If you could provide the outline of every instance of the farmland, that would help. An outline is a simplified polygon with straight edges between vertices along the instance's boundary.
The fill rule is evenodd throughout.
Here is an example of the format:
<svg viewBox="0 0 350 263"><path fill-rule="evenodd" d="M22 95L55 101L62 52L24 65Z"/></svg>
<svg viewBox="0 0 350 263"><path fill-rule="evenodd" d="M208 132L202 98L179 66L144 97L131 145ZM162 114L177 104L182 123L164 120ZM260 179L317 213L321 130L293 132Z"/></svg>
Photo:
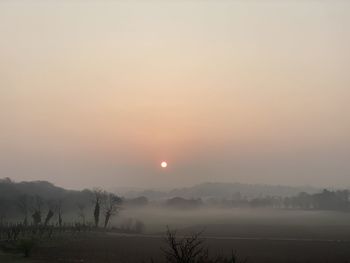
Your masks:
<svg viewBox="0 0 350 263"><path fill-rule="evenodd" d="M103 232L90 231L72 234L68 232L57 236L35 247L29 259L15 258L21 262L136 262L148 262L152 259L156 262L163 262L164 258L160 248L164 246L164 231L167 224L171 229L176 229L179 236L202 231L202 237L211 254L220 254L229 255L234 251L248 262L348 262L350 258L350 215L345 213L318 211L287 211L238 209L234 210L221 209L211 210L205 209L186 211L180 211L156 208L147 209L131 209L123 211L112 223L117 225L127 218L131 217L144 220L146 231L142 234L122 234L111 231ZM1 260L9 259L9 255L1 255ZM10 262L17 262L12 257Z"/></svg>

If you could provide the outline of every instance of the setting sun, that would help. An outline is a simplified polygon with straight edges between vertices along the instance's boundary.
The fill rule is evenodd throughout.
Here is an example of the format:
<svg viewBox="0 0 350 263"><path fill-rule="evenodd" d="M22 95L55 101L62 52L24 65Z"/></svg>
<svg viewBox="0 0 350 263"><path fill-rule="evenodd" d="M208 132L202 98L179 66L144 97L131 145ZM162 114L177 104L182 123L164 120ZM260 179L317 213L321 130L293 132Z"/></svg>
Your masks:
<svg viewBox="0 0 350 263"><path fill-rule="evenodd" d="M168 162L163 161L161 164L162 169L163 168L166 168L168 164L166 163Z"/></svg>

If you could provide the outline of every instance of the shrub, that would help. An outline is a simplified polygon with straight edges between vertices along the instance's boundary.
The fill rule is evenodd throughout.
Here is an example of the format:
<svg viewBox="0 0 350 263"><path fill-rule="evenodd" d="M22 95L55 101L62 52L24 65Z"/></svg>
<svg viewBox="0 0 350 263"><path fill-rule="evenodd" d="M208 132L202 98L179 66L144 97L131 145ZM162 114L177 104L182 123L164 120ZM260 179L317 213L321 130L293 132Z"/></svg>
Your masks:
<svg viewBox="0 0 350 263"><path fill-rule="evenodd" d="M240 259L236 252L232 252L231 257L226 257L222 255L218 255L215 257L209 257L209 251L204 245L204 239L201 238L201 232L188 236L177 238L176 231L171 231L168 227L167 229L165 241L167 247L162 249L162 250L168 263L243 263L247 262L247 259Z"/></svg>

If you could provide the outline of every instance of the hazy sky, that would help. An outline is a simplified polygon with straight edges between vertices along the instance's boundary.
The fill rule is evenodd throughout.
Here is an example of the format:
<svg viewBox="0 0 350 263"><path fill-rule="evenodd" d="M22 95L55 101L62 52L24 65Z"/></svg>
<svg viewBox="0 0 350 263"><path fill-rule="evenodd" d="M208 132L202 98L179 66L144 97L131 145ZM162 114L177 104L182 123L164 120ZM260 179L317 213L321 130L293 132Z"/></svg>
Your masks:
<svg viewBox="0 0 350 263"><path fill-rule="evenodd" d="M350 186L350 1L164 1L28 1L0 1L0 177L10 177L16 180L48 180L62 186L73 188L126 186L151 187L189 185L205 181L243 182L273 184ZM159 168L162 160L169 161L168 169Z"/></svg>

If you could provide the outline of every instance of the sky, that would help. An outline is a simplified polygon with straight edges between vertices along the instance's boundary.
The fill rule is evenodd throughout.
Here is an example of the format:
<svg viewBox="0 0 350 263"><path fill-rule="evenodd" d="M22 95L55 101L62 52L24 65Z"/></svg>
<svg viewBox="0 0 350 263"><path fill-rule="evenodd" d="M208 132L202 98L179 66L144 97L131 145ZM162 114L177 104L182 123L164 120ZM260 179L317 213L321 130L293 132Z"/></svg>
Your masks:
<svg viewBox="0 0 350 263"><path fill-rule="evenodd" d="M47 180L63 187L78 189L97 186L106 187L132 186L149 188L186 186L204 182L231 182L345 187L350 185L350 73L350 1L272 1L90 1L0 1L0 177L9 177L17 181L28 180ZM161 161L168 161L168 168L160 168Z"/></svg>

